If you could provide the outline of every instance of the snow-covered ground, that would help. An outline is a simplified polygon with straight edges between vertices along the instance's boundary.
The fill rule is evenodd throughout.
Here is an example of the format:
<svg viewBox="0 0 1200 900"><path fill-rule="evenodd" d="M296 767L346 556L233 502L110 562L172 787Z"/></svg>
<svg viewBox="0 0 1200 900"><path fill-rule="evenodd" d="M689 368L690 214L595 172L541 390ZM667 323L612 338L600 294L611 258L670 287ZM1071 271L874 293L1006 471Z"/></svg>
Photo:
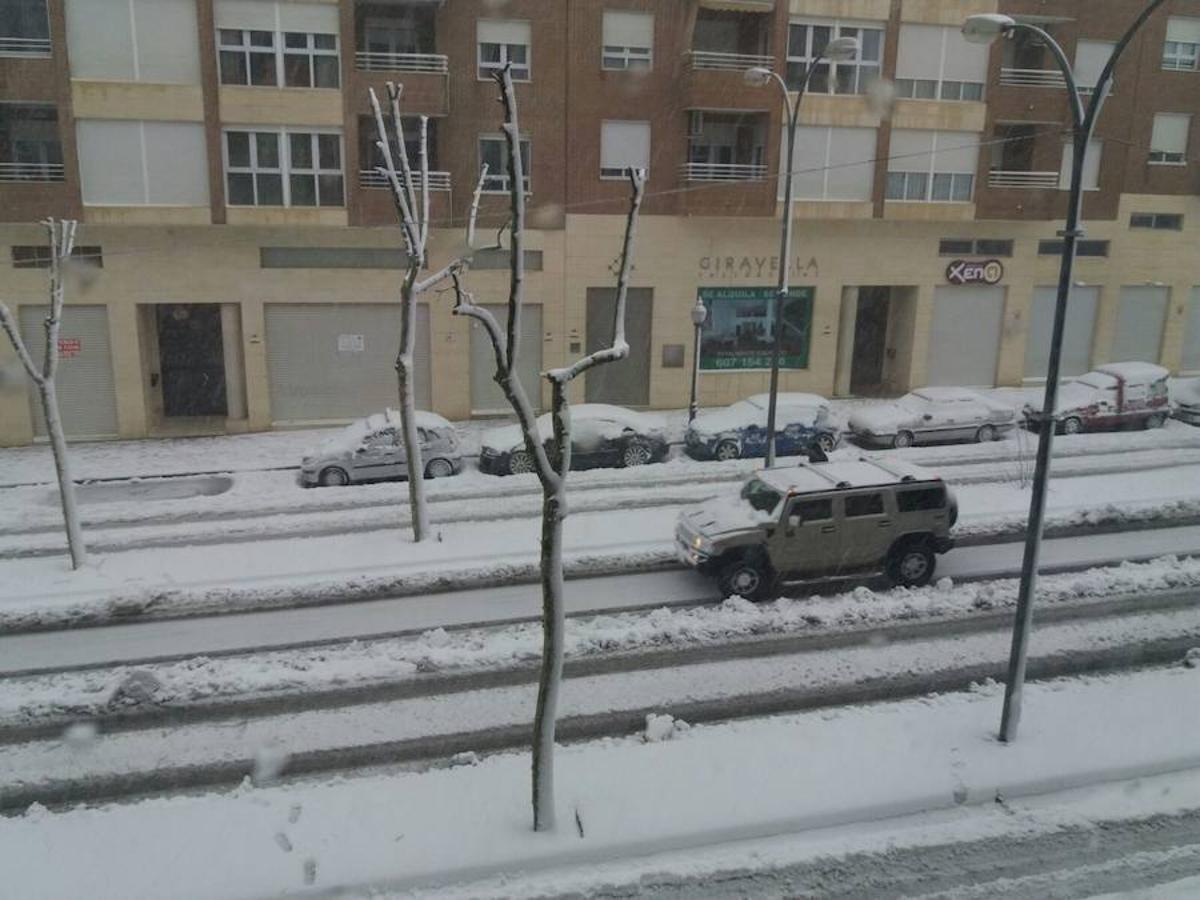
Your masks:
<svg viewBox="0 0 1200 900"><path fill-rule="evenodd" d="M420 773L393 772L285 784L57 812L34 805L21 817L0 819L0 857L6 889L21 897L255 897L311 890L346 890L342 896L363 896L373 889L426 896L437 886L468 896L519 894L518 876L539 878L544 890L580 889L593 865L606 864L605 880L636 878L652 854L791 835L811 852L842 853L868 843L904 842L907 824L896 818L941 812L952 817L954 840L988 837L1001 826L992 812L1001 798L1010 813L1026 798L1125 780L1124 791L1090 790L1079 798L1096 820L1160 814L1200 808L1200 716L1162 713L1192 709L1200 686L1200 671L1182 667L1101 678L1082 678L1027 686L1021 739L1006 746L994 740L1000 690L997 686L904 702L690 727L668 718L654 718L641 738L605 740L558 750L558 829L551 835L529 831L527 754L505 754ZM829 828L861 823L846 840L832 843ZM1071 815L1072 803L1059 796L1060 815ZM76 750L86 757L89 742L79 739Z"/></svg>

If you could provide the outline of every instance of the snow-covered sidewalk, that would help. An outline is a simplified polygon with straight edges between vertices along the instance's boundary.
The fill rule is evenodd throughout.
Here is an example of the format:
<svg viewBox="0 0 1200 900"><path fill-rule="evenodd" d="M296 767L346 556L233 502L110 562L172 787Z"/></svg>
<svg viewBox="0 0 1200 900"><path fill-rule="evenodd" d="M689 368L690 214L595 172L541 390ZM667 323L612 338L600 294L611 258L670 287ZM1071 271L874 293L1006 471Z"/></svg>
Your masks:
<svg viewBox="0 0 1200 900"><path fill-rule="evenodd" d="M653 722L646 736L561 748L557 758L559 828L550 836L529 831L527 754L504 754L449 769L304 782L55 813L34 806L22 817L0 820L0 865L6 873L6 888L24 898L257 897L309 890L420 890L498 875L646 857L656 852L782 835L854 823L876 823L893 817L979 805L1095 784L1200 768L1200 717L1191 714L1200 688L1200 671L1181 667L1112 677L1077 679L1027 686L1020 740L1007 746L994 740L1000 687L897 703L688 728L667 718ZM1152 807L1159 810L1200 804L1193 788L1174 795L1156 794Z"/></svg>

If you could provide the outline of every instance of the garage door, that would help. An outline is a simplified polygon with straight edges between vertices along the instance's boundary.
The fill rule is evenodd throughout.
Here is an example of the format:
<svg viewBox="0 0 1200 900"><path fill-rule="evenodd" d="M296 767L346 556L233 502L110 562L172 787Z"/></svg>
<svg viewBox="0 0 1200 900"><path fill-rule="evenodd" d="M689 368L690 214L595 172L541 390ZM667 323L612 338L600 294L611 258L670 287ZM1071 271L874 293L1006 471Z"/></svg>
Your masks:
<svg viewBox="0 0 1200 900"><path fill-rule="evenodd" d="M113 437L118 431L115 391L109 337L107 307L100 305L67 305L64 310L59 338L60 360L56 382L59 406L65 433L72 437ZM48 311L47 306L22 306L19 311L19 321L22 337L39 369L44 359L45 336L43 323ZM40 399L31 385L29 394L35 435L44 436L46 431Z"/></svg>
<svg viewBox="0 0 1200 900"><path fill-rule="evenodd" d="M935 289L928 361L927 383L931 385L948 385L990 387L995 385L1001 334L1005 289L998 286L942 286Z"/></svg>
<svg viewBox="0 0 1200 900"><path fill-rule="evenodd" d="M592 369L585 374L585 398L588 403L606 403L636 407L649 405L649 381L651 346L653 292L652 288L628 288L626 301L625 330L630 352L624 359ZM616 288L587 288L587 350L589 354L611 346L616 299Z"/></svg>
<svg viewBox="0 0 1200 900"><path fill-rule="evenodd" d="M472 414L511 414L512 410L502 391L494 381L495 359L491 341L482 325L472 319L471 324L471 362L470 381ZM542 309L540 305L523 305L521 312L521 338L518 365L518 376L534 409L540 408L543 337L542 320ZM507 304L480 304L490 310L504 330L507 313Z"/></svg>
<svg viewBox="0 0 1200 900"><path fill-rule="evenodd" d="M398 303L384 304L269 304L265 305L266 343L272 420L277 423L352 419L398 405L395 360L398 348L401 317ZM415 404L419 409L431 408L429 308L418 304L415 343Z"/></svg>
<svg viewBox="0 0 1200 900"><path fill-rule="evenodd" d="M1060 371L1063 376L1080 375L1090 370L1092 341L1100 291L1099 287L1085 287L1075 286L1069 295L1062 347ZM1024 376L1026 380L1044 380L1047 372L1057 295L1057 287L1041 287L1035 289L1030 312L1029 331L1025 353Z"/></svg>
<svg viewBox="0 0 1200 900"><path fill-rule="evenodd" d="M1145 286L1126 286L1121 289L1117 320L1110 357L1110 361L1143 361L1157 363L1159 359L1170 291L1167 287Z"/></svg>
<svg viewBox="0 0 1200 900"><path fill-rule="evenodd" d="M1190 372L1200 371L1200 287L1194 287L1191 292L1190 303L1185 329L1181 367L1183 371Z"/></svg>

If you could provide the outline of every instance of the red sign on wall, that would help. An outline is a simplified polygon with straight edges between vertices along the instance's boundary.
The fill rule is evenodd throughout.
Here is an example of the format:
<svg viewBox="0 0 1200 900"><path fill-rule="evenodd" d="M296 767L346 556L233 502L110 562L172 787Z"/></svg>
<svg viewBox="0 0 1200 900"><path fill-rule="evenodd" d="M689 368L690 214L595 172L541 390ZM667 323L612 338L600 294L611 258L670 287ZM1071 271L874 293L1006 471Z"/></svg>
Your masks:
<svg viewBox="0 0 1200 900"><path fill-rule="evenodd" d="M58 340L58 350L60 358L72 358L78 356L82 349L82 344L80 339L76 338L60 338Z"/></svg>

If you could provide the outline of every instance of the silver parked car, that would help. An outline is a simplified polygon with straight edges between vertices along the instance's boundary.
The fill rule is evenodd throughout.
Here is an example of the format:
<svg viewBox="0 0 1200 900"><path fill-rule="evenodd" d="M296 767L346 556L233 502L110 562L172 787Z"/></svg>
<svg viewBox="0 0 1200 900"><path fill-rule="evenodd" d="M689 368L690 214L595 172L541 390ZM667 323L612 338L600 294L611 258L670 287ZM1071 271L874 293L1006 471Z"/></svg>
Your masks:
<svg viewBox="0 0 1200 900"><path fill-rule="evenodd" d="M1016 424L1015 410L975 391L956 387L926 387L910 393L893 402L871 406L855 412L849 417L849 428L859 443L901 448L915 444L945 441L990 441L1013 429Z"/></svg>
<svg viewBox="0 0 1200 900"><path fill-rule="evenodd" d="M406 475L406 457L401 434L401 422L398 410L389 409L384 413L378 413L356 421L322 443L302 460L301 481L304 486L326 486L373 481L404 479ZM462 470L462 459L454 427L442 417L428 411L416 411L425 478L445 477L456 474Z"/></svg>

